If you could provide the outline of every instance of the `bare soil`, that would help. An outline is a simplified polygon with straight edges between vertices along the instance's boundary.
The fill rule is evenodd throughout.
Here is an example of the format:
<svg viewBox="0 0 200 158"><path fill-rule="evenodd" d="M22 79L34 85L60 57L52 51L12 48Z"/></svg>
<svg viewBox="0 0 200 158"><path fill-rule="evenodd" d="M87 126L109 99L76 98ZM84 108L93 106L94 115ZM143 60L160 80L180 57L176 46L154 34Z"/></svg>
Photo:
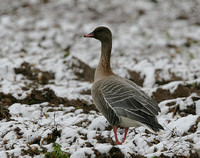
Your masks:
<svg viewBox="0 0 200 158"><path fill-rule="evenodd" d="M176 90L172 93L167 89L158 88L155 92L153 92L152 98L156 100L159 104L162 101L170 99L173 99L181 97L187 97L191 94L193 93L197 93L200 97L200 85L198 84L190 85L192 84L185 85L179 84Z"/></svg>
<svg viewBox="0 0 200 158"><path fill-rule="evenodd" d="M49 83L49 81L55 79L55 77L54 73L46 71L43 71L37 68L33 65L30 64L26 62L23 62L20 66L19 68L14 68L15 73L17 74L21 74L23 75L28 79L40 84L44 85Z"/></svg>

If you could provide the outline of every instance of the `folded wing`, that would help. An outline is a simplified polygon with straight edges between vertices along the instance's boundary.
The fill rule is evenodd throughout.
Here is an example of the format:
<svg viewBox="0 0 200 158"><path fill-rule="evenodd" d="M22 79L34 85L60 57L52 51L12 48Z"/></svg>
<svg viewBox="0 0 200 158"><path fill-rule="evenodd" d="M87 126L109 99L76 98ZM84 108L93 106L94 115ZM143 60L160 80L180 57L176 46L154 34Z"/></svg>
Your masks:
<svg viewBox="0 0 200 158"><path fill-rule="evenodd" d="M101 84L101 92L104 99L107 104L116 112L118 116L121 116L126 117L133 120L138 121L150 127L155 131L158 131L159 129L163 129L161 125L159 125L155 116L156 115L157 115L160 110L157 103L144 93L137 85L130 81L126 80L122 80L116 79L118 80L110 80Z"/></svg>

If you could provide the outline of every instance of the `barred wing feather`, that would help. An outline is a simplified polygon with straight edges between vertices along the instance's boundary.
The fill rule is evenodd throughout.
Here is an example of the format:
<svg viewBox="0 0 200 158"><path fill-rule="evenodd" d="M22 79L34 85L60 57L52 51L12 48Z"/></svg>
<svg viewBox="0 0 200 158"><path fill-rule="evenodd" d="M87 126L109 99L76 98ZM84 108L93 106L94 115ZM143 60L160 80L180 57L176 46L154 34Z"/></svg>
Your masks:
<svg viewBox="0 0 200 158"><path fill-rule="evenodd" d="M128 117L128 118L141 122L150 126L157 122L155 115L157 115L160 110L156 102L154 101L149 97L136 85L126 80L108 80L102 84L101 85L101 92L107 104L114 109L118 116Z"/></svg>

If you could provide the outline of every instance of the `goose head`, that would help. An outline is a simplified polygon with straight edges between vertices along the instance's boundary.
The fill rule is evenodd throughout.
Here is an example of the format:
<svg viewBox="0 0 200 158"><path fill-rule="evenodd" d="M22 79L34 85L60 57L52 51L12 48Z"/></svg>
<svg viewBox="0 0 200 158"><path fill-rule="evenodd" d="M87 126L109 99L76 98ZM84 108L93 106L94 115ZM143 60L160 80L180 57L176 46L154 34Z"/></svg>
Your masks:
<svg viewBox="0 0 200 158"><path fill-rule="evenodd" d="M100 26L102 27L97 27L95 30L88 34L84 35L84 37L93 38L94 38L102 42L108 42L112 41L112 34L110 30L106 27Z"/></svg>

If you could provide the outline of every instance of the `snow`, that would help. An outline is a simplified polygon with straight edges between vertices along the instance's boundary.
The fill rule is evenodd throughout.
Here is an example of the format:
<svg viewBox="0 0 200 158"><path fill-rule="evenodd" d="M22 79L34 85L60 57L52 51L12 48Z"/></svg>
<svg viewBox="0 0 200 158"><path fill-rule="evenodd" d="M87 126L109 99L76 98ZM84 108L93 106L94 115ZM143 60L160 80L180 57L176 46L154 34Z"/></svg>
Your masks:
<svg viewBox="0 0 200 158"><path fill-rule="evenodd" d="M99 128L102 132L104 130L106 125L108 125L107 121L106 121L105 117L101 116L99 117L98 117L94 119L93 120L91 124L90 124L88 128L92 130L92 129L96 129Z"/></svg>
<svg viewBox="0 0 200 158"><path fill-rule="evenodd" d="M1 0L0 13L0 93L9 94L18 100L7 107L11 117L10 121L5 119L0 120L0 157L22 157L23 150L28 150L29 146L36 146L40 149L45 148L49 152L53 150L51 141L47 141L48 136L55 130L60 131L60 135L54 141L61 145L61 149L72 157L96 157L96 151L106 155L114 147L119 148L126 158L135 155L142 155L146 157L152 157L164 155L170 157L179 155L189 157L191 153L196 151L200 155L200 124L198 119L200 114L200 99L197 86L194 92L185 97L179 97L165 100L159 103L161 111L158 116L158 122L166 129L159 135L146 132L145 127L130 128L127 138L124 144L118 146L113 144L110 140L114 140L114 134L105 118L98 112L92 110L86 114L83 109L62 104L53 107L48 101L30 105L20 102L30 95L33 89L41 90L45 88L51 88L57 97L65 97L70 100L75 99L85 100L89 105L93 102L90 94L81 94L81 92L91 90L92 83L78 80L73 71L72 65L76 62L73 57L77 58L94 68L97 66L100 53L100 42L83 38L83 34L91 32L96 27L102 25L107 26L112 30L113 38L112 66L115 73L123 77L129 77L128 70L139 72L144 79L143 88L147 94L152 94L160 88L174 93L179 85L191 85L191 89L200 84L200 44L200 38L199 17L200 3L196 1L160 1L154 3L149 0L130 0L122 1L118 0L88 1L83 0L75 1L65 0L57 1L49 0L45 1L35 0L28 1L22 0L17 1L7 0ZM35 82L20 74L15 74L14 69L20 66L24 61L43 71L55 72L55 79L51 79L48 84L44 85ZM156 84L156 70L160 70L159 77L170 83ZM182 79L178 81L170 81L172 73ZM191 113L182 114L178 111L187 111L190 107L195 108ZM0 97L0 106L9 99ZM120 139L123 135L123 130L119 130ZM45 153L39 153L36 157L42 157ZM69 55L65 57L67 48L69 48ZM191 43L186 44L189 38L193 39ZM25 157L32 157L28 153ZM183 19L178 18L183 14ZM168 106L169 102L174 104ZM188 18L184 19L185 14Z"/></svg>
<svg viewBox="0 0 200 158"><path fill-rule="evenodd" d="M174 121L169 123L168 126L168 127L172 129L176 129L178 133L179 132L180 134L184 134L182 133L187 132L192 125L195 124L196 120L197 120L198 116L188 115L187 117L183 117L178 119Z"/></svg>
<svg viewBox="0 0 200 158"><path fill-rule="evenodd" d="M71 158L75 158L79 157L83 158L87 158L88 156L85 155L87 154L91 155L93 156L90 156L94 158L95 156L91 154L95 153L90 149L92 148L83 148L77 151L71 155Z"/></svg>
<svg viewBox="0 0 200 158"><path fill-rule="evenodd" d="M200 101L199 99L196 103L196 114L199 115L200 115Z"/></svg>
<svg viewBox="0 0 200 158"><path fill-rule="evenodd" d="M112 146L113 145L102 144L98 144L95 146L95 150L96 148L99 152L104 153L108 153L108 152Z"/></svg>

